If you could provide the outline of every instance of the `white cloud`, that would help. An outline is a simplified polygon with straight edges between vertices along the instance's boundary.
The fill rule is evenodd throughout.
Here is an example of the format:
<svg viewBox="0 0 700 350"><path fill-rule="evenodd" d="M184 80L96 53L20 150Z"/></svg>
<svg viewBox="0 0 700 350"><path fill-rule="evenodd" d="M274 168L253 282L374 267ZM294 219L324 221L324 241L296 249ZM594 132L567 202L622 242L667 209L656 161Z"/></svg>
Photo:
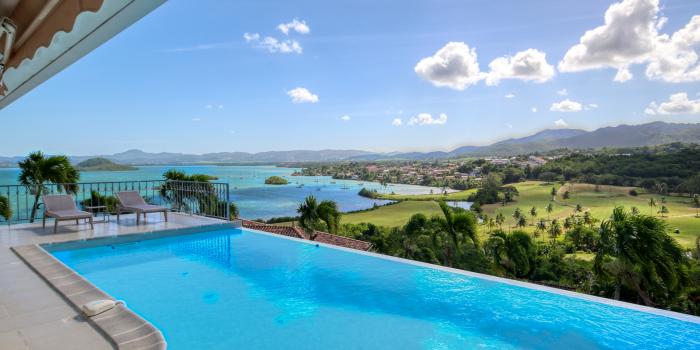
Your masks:
<svg viewBox="0 0 700 350"><path fill-rule="evenodd" d="M592 103L587 105L589 106L588 107L592 109L594 109L600 107L596 104Z"/></svg>
<svg viewBox="0 0 700 350"><path fill-rule="evenodd" d="M632 73L629 71L629 67L628 66L624 66L619 68L613 80L616 82L625 82L631 80L633 77Z"/></svg>
<svg viewBox="0 0 700 350"><path fill-rule="evenodd" d="M205 108L208 109L212 109L213 107L213 105L212 104L209 104L205 105Z"/></svg>
<svg viewBox="0 0 700 350"><path fill-rule="evenodd" d="M555 103L554 102L550 108L550 111L561 112L578 112L582 110L582 104L568 99L565 99L565 100Z"/></svg>
<svg viewBox="0 0 700 350"><path fill-rule="evenodd" d="M243 37L247 42L264 49L272 53L291 53L302 54L303 49L297 40L279 40L276 38L269 36L263 38L257 33L244 33Z"/></svg>
<svg viewBox="0 0 700 350"><path fill-rule="evenodd" d="M489 65L490 70L486 78L486 85L497 85L503 79L516 79L526 81L534 81L540 83L550 80L554 74L554 67L546 62L546 53L531 48L524 51L519 52L512 56L499 57L493 60Z"/></svg>
<svg viewBox="0 0 700 350"><path fill-rule="evenodd" d="M219 106L218 104L218 109L223 109L224 107L224 106L220 104Z"/></svg>
<svg viewBox="0 0 700 350"><path fill-rule="evenodd" d="M554 122L555 126L556 127L560 128L564 128L568 126L568 125L563 119L559 119Z"/></svg>
<svg viewBox="0 0 700 350"><path fill-rule="evenodd" d="M475 49L470 49L468 45L462 42L449 42L432 56L424 58L417 63L414 69L418 76L430 82L434 85L440 87L447 87L458 90L462 90L469 86L477 83L484 78L484 73L480 72Z"/></svg>
<svg viewBox="0 0 700 350"><path fill-rule="evenodd" d="M290 22L277 25L277 29L286 35L288 35L290 31L294 31L300 34L308 34L310 31L310 29L304 20L300 21L295 18Z"/></svg>
<svg viewBox="0 0 700 350"><path fill-rule="evenodd" d="M537 108L533 107L532 109L531 107L531 111L534 113L538 112L537 111Z"/></svg>
<svg viewBox="0 0 700 350"><path fill-rule="evenodd" d="M558 95L563 96L567 96L568 94L568 92L566 88L559 90L557 92Z"/></svg>
<svg viewBox="0 0 700 350"><path fill-rule="evenodd" d="M513 127L513 125L509 123L506 123L505 126L510 129L514 128Z"/></svg>
<svg viewBox="0 0 700 350"><path fill-rule="evenodd" d="M653 51L657 33L656 27L657 15L659 8L658 0L624 0L624 1L612 4L605 13L603 25L587 31L580 39L580 43L570 48L558 66L559 70L563 72L570 72L608 67L619 68L637 62L642 62L646 56Z"/></svg>
<svg viewBox="0 0 700 350"><path fill-rule="evenodd" d="M494 59L489 65L489 72L482 72L479 66L476 51L463 42L449 42L432 56L421 59L414 68L417 75L439 87L447 87L457 90L463 90L468 86L476 84L482 80L486 80L487 85L497 85L502 79L514 79L526 81L533 81L541 83L550 80L554 74L554 67L546 62L546 54L535 49L528 49L517 53L513 56L505 56Z"/></svg>
<svg viewBox="0 0 700 350"><path fill-rule="evenodd" d="M307 89L302 87L297 87L297 88L287 91L288 96L292 97L292 103L316 103L319 101L319 97L311 92Z"/></svg>
<svg viewBox="0 0 700 350"><path fill-rule="evenodd" d="M677 83L700 81L700 65L696 49L700 41L700 16L696 15L681 29L671 35L659 33L669 19L659 16L659 0L624 0L610 6L605 14L604 24L585 33L578 44L570 48L558 66L561 72L571 72L591 69L612 68L617 70L614 80L618 82L624 82L633 78L628 68L633 64L647 64L645 74L648 79Z"/></svg>
<svg viewBox="0 0 700 350"><path fill-rule="evenodd" d="M351 119L352 118L348 115L345 115L339 118L343 121L350 121Z"/></svg>
<svg viewBox="0 0 700 350"><path fill-rule="evenodd" d="M396 119L393 119L392 124L394 126L401 126L403 124L402 119L398 118L394 118Z"/></svg>
<svg viewBox="0 0 700 350"><path fill-rule="evenodd" d="M691 100L688 98L688 94L683 92L684 93L677 93L670 96L668 101L658 104L655 102L651 102L649 106L645 109L645 113L651 115L655 115L659 114L663 115L676 114L700 114L700 99Z"/></svg>
<svg viewBox="0 0 700 350"><path fill-rule="evenodd" d="M646 76L650 79L676 83L700 81L700 65L696 49L700 43L700 15L695 15L685 27L677 31L670 37L667 35L661 35L655 51L652 55L650 62L645 71Z"/></svg>
<svg viewBox="0 0 700 350"><path fill-rule="evenodd" d="M421 113L416 116L409 119L408 124L409 125L442 125L446 124L447 120L446 114L442 113L436 118L433 118L431 114L427 113Z"/></svg>
<svg viewBox="0 0 700 350"><path fill-rule="evenodd" d="M511 99L517 97L514 94L510 93L508 95L507 93L504 97L508 99Z"/></svg>
<svg viewBox="0 0 700 350"><path fill-rule="evenodd" d="M192 121L197 122L201 121L201 118L197 117L193 118L192 117Z"/></svg>

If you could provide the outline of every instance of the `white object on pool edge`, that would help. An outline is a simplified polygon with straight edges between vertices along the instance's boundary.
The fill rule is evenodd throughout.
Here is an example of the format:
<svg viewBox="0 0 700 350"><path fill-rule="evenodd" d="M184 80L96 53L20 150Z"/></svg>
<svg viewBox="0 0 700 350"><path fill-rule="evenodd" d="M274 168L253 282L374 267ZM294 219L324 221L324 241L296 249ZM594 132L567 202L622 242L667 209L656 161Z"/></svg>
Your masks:
<svg viewBox="0 0 700 350"><path fill-rule="evenodd" d="M111 309L116 305L116 301L112 300L96 300L82 305L82 310L84 314L90 317L100 314L107 311Z"/></svg>

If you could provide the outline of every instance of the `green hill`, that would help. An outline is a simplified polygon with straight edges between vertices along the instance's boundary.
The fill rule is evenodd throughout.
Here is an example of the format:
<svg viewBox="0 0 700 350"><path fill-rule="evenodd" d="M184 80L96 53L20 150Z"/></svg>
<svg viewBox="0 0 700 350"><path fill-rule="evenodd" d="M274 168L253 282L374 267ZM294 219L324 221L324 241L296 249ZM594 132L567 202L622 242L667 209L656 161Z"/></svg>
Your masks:
<svg viewBox="0 0 700 350"><path fill-rule="evenodd" d="M104 158L92 158L77 164L76 168L81 171L126 171L137 170L138 168L128 165L118 164Z"/></svg>

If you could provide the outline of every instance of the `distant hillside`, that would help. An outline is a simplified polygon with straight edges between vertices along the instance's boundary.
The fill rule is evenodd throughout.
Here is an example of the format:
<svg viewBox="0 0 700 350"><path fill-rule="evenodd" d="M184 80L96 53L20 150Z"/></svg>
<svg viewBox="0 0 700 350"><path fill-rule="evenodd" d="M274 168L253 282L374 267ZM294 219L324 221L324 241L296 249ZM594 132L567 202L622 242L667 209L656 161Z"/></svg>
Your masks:
<svg viewBox="0 0 700 350"><path fill-rule="evenodd" d="M591 131L572 129L553 129L545 130L529 136L505 140L486 146L467 146L458 148L437 158L465 156L505 156L547 151L564 148L575 149L587 149L653 146L676 142L691 143L700 143L700 124L688 124L657 122L638 125L621 125L613 127L606 127ZM392 155L393 159L425 159L430 153L404 153Z"/></svg>
<svg viewBox="0 0 700 350"><path fill-rule="evenodd" d="M76 169L83 171L126 171L137 170L137 168L129 165L117 164L107 159L103 158L93 158L83 161L76 165Z"/></svg>
<svg viewBox="0 0 700 350"><path fill-rule="evenodd" d="M197 155L180 153L150 153L134 149L111 155L75 156L70 158L72 162L77 163L97 157L107 159L120 164L143 165L225 164L268 164L339 161L369 161L402 159L409 160L423 160L462 157L506 156L548 151L565 148L572 149L622 148L631 147L654 146L676 142L689 143L700 143L700 123L690 124L653 122L639 125L623 125L602 128L592 131L573 129L547 129L525 137L508 139L485 146L462 146L451 151L378 153L358 150L308 150L274 151L256 153L240 152L220 152ZM4 165L13 166L25 157L0 157L0 166Z"/></svg>
<svg viewBox="0 0 700 350"><path fill-rule="evenodd" d="M651 123L638 125L622 125L615 127L604 127L591 132L568 138L558 140L553 143L560 147L575 148L629 147L650 146L672 143L672 142L695 143L700 142L700 124L676 124L661 122L655 122Z"/></svg>

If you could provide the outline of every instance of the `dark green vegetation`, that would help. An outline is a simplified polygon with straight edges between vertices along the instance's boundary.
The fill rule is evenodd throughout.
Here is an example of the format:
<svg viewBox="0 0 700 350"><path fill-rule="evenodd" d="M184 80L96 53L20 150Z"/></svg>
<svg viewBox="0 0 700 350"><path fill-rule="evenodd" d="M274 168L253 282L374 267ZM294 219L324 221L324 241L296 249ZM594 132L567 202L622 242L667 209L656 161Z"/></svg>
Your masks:
<svg viewBox="0 0 700 350"><path fill-rule="evenodd" d="M46 183L61 184L57 186L58 191L63 190L69 193L74 193L77 189L76 184L79 180L80 176L79 171L72 166L67 157L63 156L46 156L41 152L38 151L30 154L27 158L18 163L20 170L19 183L27 187L34 198L30 219L30 223L34 222L39 203L39 199L46 188Z"/></svg>
<svg viewBox="0 0 700 350"><path fill-rule="evenodd" d="M671 144L657 147L630 149L622 149L593 153L574 153L552 161L540 167L531 170L528 178L547 180L561 180L605 185L632 186L641 187L653 192L667 194L671 192L692 194L700 193L700 145L694 145Z"/></svg>
<svg viewBox="0 0 700 350"><path fill-rule="evenodd" d="M107 159L97 157L99 158L92 158L79 163L76 166L77 169L81 171L125 171L138 170L138 168L128 165L118 164L111 161Z"/></svg>
<svg viewBox="0 0 700 350"><path fill-rule="evenodd" d="M175 169L171 169L166 171L163 175L164 179L171 181L186 181L203 182L207 182L217 180L218 178L214 176L203 174L187 174L180 170Z"/></svg>
<svg viewBox="0 0 700 350"><path fill-rule="evenodd" d="M288 180L282 177L278 176L271 176L265 179L265 184L272 185L285 185L289 183Z"/></svg>
<svg viewBox="0 0 700 350"><path fill-rule="evenodd" d="M358 193L358 195L364 197L372 199L380 198L382 196L375 190L367 190L369 189L363 187Z"/></svg>
<svg viewBox="0 0 700 350"><path fill-rule="evenodd" d="M116 197L101 194L97 191L93 190L90 194L90 197L85 199L81 201L81 207L92 206L105 206L107 212L112 213L116 213L118 201Z"/></svg>
<svg viewBox="0 0 700 350"><path fill-rule="evenodd" d="M2 216L5 220L9 220L10 219L12 215L12 211L11 206L7 197L0 195L0 216Z"/></svg>
<svg viewBox="0 0 700 350"><path fill-rule="evenodd" d="M297 209L299 216L298 221L300 225L313 241L316 236L315 230L324 230L334 234L338 232L341 214L335 201L325 200L318 203L314 196L310 195L305 200Z"/></svg>
<svg viewBox="0 0 700 350"><path fill-rule="evenodd" d="M170 169L165 172L163 176L166 181L160 187L159 194L163 200L170 204L173 209L186 212L195 212L201 215L210 216L222 216L226 211L226 203L218 198L216 188L209 181L218 179L215 177L202 174L195 174L189 175L180 170ZM238 215L238 209L234 205L229 207L229 215L232 219ZM196 184L192 184L182 185L181 181L196 182Z"/></svg>

